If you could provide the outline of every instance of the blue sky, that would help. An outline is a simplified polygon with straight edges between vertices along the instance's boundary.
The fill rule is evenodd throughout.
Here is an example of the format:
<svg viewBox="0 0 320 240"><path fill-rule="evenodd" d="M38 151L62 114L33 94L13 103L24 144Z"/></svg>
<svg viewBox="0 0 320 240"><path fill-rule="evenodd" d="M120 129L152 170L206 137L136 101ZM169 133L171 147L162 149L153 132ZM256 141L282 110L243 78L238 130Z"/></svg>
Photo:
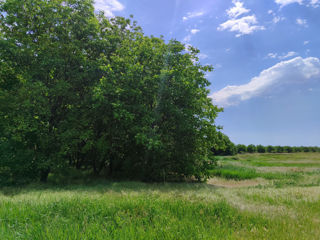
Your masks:
<svg viewBox="0 0 320 240"><path fill-rule="evenodd" d="M206 76L211 83L210 96L216 105L224 107L224 112L220 114L216 121L218 125L222 125L226 134L236 143L274 145L305 145L320 146L320 0L164 0L96 0L95 7L100 10L104 10L107 16L123 16L127 17L132 14L147 35L162 36L167 40L173 38L196 47L201 51L199 57L202 64L209 64L214 67L214 71Z"/></svg>

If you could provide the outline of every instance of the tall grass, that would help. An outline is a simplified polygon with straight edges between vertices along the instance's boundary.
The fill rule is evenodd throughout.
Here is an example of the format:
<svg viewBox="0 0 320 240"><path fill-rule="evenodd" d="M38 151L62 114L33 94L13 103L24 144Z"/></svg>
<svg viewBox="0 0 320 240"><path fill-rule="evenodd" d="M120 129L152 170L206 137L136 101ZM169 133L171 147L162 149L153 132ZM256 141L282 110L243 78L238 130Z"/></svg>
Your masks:
<svg viewBox="0 0 320 240"><path fill-rule="evenodd" d="M128 189L125 183L110 188L100 185L100 187L84 186L66 189L44 189L37 191L33 190L16 194L11 192L9 196L4 195L0 196L0 230L0 239L227 239L232 238L236 232L249 231L249 225L244 228L244 222L251 222L259 228L269 223L266 219L247 213L242 213L222 200L214 202L208 202L197 199L187 199L177 196L162 196L160 192L148 191L148 187L141 191L138 190L141 184L136 185L137 191L127 190L134 185L130 184ZM164 192L166 187L161 188Z"/></svg>
<svg viewBox="0 0 320 240"><path fill-rule="evenodd" d="M255 211L241 210L232 204L233 198L229 199L227 194L222 190L199 184L180 184L152 185L137 183L111 183L105 182L98 185L89 185L67 186L62 188L52 187L32 187L16 191L4 190L0 196L0 239L111 239L244 239L295 239L312 239L315 235L314 223L310 220L305 222L287 215L276 216L269 216ZM221 196L217 198L211 198L214 194Z"/></svg>
<svg viewBox="0 0 320 240"><path fill-rule="evenodd" d="M19 239L33 240L48 239L68 239L72 240L93 239L278 239L319 239L320 233L319 225L320 221L320 172L316 169L310 172L264 172L255 167L246 163L250 161L270 161L259 155L254 159L242 155L231 158L220 158L218 168L211 173L218 178L235 179L237 183L245 179L264 178L268 184L254 187L228 188L223 188L203 183L148 184L137 182L115 182L98 180L81 182L81 178L72 179L73 183L65 184L67 179L59 179L52 176L51 184L42 185L37 184L21 187L12 187L0 188L0 239L8 240ZM291 158L300 159L292 153ZM317 159L316 155L312 155L312 160ZM305 155L303 159L307 159L309 155ZM277 162L277 158L272 161Z"/></svg>
<svg viewBox="0 0 320 240"><path fill-rule="evenodd" d="M301 177L299 173L291 173L269 172L259 172L255 169L246 167L230 165L226 164L218 167L210 172L212 176L221 177L227 179L242 180L260 178L264 178L269 180L276 179L288 179L297 180Z"/></svg>

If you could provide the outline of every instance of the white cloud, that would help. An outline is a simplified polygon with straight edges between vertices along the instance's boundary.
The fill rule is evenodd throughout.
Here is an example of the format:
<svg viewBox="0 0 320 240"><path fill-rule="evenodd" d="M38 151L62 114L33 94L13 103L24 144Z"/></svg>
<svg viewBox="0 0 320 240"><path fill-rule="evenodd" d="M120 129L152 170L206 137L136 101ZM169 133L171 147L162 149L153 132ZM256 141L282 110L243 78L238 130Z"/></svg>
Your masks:
<svg viewBox="0 0 320 240"><path fill-rule="evenodd" d="M309 41L304 41L303 45L304 44L305 45L309 44Z"/></svg>
<svg viewBox="0 0 320 240"><path fill-rule="evenodd" d="M255 31L262 30L266 29L262 26L256 25L258 23L254 14L250 16L246 16L238 19L231 19L221 24L220 25L217 29L218 31L228 30L232 32L238 32L235 37L239 37L246 34L250 34L254 32Z"/></svg>
<svg viewBox="0 0 320 240"><path fill-rule="evenodd" d="M307 21L306 19L297 18L296 21L297 24L301 26L307 27L308 26Z"/></svg>
<svg viewBox="0 0 320 240"><path fill-rule="evenodd" d="M204 15L204 12L203 11L199 11L197 12L188 12L186 16L183 17L183 21L186 21L193 18L199 17Z"/></svg>
<svg viewBox="0 0 320 240"><path fill-rule="evenodd" d="M267 58L279 59L282 60L298 55L299 54L293 51L290 51L290 52L282 54L282 55L277 54L279 53L268 53Z"/></svg>
<svg viewBox="0 0 320 240"><path fill-rule="evenodd" d="M268 14L273 16L272 22L275 24L281 21L285 20L285 17L281 17L276 15L276 13L271 10L270 11L269 9Z"/></svg>
<svg viewBox="0 0 320 240"><path fill-rule="evenodd" d="M100 11L104 11L105 15L105 16L109 17L113 17L114 16L114 12L116 12L124 10L124 5L122 4L117 0L95 0L94 6L96 10Z"/></svg>
<svg viewBox="0 0 320 240"><path fill-rule="evenodd" d="M286 54L279 57L279 59L286 59L297 55L297 53L293 51L291 51Z"/></svg>
<svg viewBox="0 0 320 240"><path fill-rule="evenodd" d="M311 0L310 2L310 6L314 7L315 8L319 7L320 5L320 0Z"/></svg>
<svg viewBox="0 0 320 240"><path fill-rule="evenodd" d="M250 12L250 9L247 9L243 7L243 3L238 1L233 0L234 7L231 8L227 10L227 13L230 18L236 18L241 15L246 13Z"/></svg>
<svg viewBox="0 0 320 240"><path fill-rule="evenodd" d="M199 32L201 30L197 29L193 29L189 32L191 32L191 34L195 34Z"/></svg>
<svg viewBox="0 0 320 240"><path fill-rule="evenodd" d="M243 3L237 0L233 0L234 7L231 8L227 10L226 11L229 17L229 20L219 25L220 26L216 29L220 31L227 30L231 32L237 32L236 37L240 37L240 36L253 33L255 31L262 30L266 29L262 26L259 26L255 15L245 16L240 18L236 18L243 14L250 12L251 10L243 7Z"/></svg>
<svg viewBox="0 0 320 240"><path fill-rule="evenodd" d="M199 59L207 59L208 57L208 55L203 53L199 53L198 55Z"/></svg>
<svg viewBox="0 0 320 240"><path fill-rule="evenodd" d="M278 57L278 54L276 53L270 53L266 56L269 58L273 58L274 59Z"/></svg>
<svg viewBox="0 0 320 240"><path fill-rule="evenodd" d="M276 24L277 23L286 19L284 17L274 16L274 17L272 21L272 22Z"/></svg>
<svg viewBox="0 0 320 240"><path fill-rule="evenodd" d="M272 23L278 23L281 19L282 18L275 16L277 17L274 17L272 21L274 22Z"/></svg>
<svg viewBox="0 0 320 240"><path fill-rule="evenodd" d="M213 103L225 107L238 104L243 101L256 97L265 93L273 91L283 85L289 85L303 83L311 78L320 77L320 59L312 57L306 58L297 57L290 60L282 61L271 67L267 69L262 71L258 76L251 79L249 83L241 85L228 86L224 88L219 91L214 93L210 96L213 100Z"/></svg>
<svg viewBox="0 0 320 240"><path fill-rule="evenodd" d="M305 5L309 7L312 7L316 8L320 6L320 0L310 0L307 4L306 0L275 0L276 3L280 5L281 8L285 6L290 4L297 3L301 5Z"/></svg>
<svg viewBox="0 0 320 240"><path fill-rule="evenodd" d="M301 5L303 4L303 0L275 0L275 2L283 7L290 4L295 3L297 3Z"/></svg>
<svg viewBox="0 0 320 240"><path fill-rule="evenodd" d="M191 32L186 36L184 37L182 41L185 43L187 43L191 41L192 37L192 35L194 35L200 31L199 29L190 29L192 30L188 30L186 31Z"/></svg>
<svg viewBox="0 0 320 240"><path fill-rule="evenodd" d="M191 41L191 35L186 35L188 36L184 37L183 42L187 42L186 43Z"/></svg>
<svg viewBox="0 0 320 240"><path fill-rule="evenodd" d="M269 53L267 56L267 58L278 59L283 60L297 55L297 53L293 51L288 51L290 52L280 55L276 53Z"/></svg>

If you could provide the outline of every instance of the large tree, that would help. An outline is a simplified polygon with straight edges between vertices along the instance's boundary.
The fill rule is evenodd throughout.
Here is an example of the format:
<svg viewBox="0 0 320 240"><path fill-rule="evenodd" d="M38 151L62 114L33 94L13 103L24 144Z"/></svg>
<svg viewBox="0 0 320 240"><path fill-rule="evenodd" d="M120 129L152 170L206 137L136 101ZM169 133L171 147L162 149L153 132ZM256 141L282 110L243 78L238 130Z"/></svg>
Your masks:
<svg viewBox="0 0 320 240"><path fill-rule="evenodd" d="M60 141L62 127L72 109L82 105L85 94L93 83L93 79L98 77L95 68L90 60L96 57L91 55L94 44L93 38L97 38L98 23L94 15L91 1L80 1L76 0L64 1L47 1L37 0L29 1L10 0L1 2L0 9L2 13L0 20L1 37L1 62L5 62L8 66L1 70L2 80L5 86L0 89L5 97L1 106L1 112L4 116L5 122L4 134L6 142L14 142L13 146L21 146L25 151L30 153L32 157L24 158L22 166L29 166L31 161L34 166L33 170L37 172L34 176L40 175L41 179L45 181L50 169L60 167L60 155L64 143ZM15 162L19 160L14 157L11 161ZM5 105L10 102L10 107Z"/></svg>
<svg viewBox="0 0 320 240"><path fill-rule="evenodd" d="M91 0L6 0L0 2L0 128L1 137L0 142L1 153L0 172L9 181L20 179L38 178L45 181L49 173L69 168L88 169L97 175L103 172L110 177L125 177L149 180L165 180L169 177L177 178L194 176L200 179L207 177L210 164L211 146L218 136L214 121L219 110L207 96L209 83L205 77L205 71L211 71L211 67L200 65L197 58L198 50L191 47L187 49L180 42L173 40L168 43L159 38L145 36L140 27L130 20L119 17L108 19L103 13L95 14Z"/></svg>

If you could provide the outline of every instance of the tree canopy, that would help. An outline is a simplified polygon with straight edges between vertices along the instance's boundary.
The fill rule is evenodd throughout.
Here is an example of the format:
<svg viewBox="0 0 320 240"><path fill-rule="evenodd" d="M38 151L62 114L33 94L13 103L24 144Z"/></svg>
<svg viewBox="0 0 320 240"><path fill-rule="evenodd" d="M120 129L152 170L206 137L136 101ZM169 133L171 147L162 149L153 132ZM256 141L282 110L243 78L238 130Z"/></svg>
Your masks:
<svg viewBox="0 0 320 240"><path fill-rule="evenodd" d="M220 109L212 104L207 87L211 84L205 77L206 72L212 70L211 66L200 65L197 55L200 51L174 40L167 43L161 38L146 36L136 22L122 17L106 18L102 12L95 14L91 0L1 0L0 6L0 181L10 183L27 181L37 179L46 180L49 173L55 173L74 168L113 177L158 181L191 177L204 180L212 163L212 147L219 142L217 129L214 122Z"/></svg>

